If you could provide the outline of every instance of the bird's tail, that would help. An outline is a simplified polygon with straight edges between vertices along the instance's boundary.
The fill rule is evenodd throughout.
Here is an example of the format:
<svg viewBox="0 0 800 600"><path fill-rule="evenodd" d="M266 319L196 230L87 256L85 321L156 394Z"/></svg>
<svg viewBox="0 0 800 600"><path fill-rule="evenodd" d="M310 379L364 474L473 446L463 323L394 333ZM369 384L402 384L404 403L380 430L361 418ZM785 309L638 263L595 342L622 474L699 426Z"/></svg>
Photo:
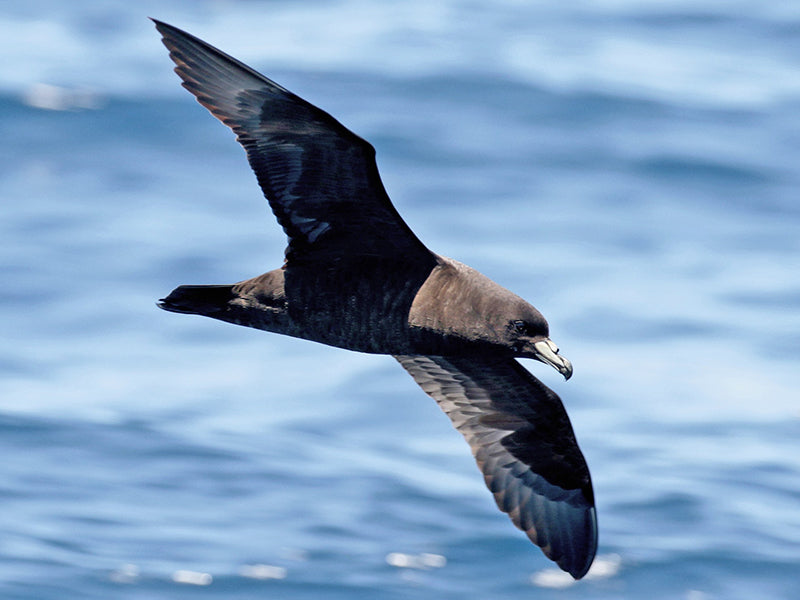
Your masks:
<svg viewBox="0 0 800 600"><path fill-rule="evenodd" d="M229 303L235 296L232 290L233 285L182 285L175 289L165 298L159 300L158 307L171 312L202 315L216 317L228 309Z"/></svg>

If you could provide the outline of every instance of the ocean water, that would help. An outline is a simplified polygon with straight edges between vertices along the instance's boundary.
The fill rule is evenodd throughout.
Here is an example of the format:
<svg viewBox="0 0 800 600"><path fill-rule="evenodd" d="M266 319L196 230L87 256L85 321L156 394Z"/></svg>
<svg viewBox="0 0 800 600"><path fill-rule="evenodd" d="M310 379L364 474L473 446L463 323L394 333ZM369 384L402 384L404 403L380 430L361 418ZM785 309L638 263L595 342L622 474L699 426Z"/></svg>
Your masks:
<svg viewBox="0 0 800 600"><path fill-rule="evenodd" d="M0 597L9 599L204 598L614 598L681 599L796 598L800 584L800 9L792 2L595 0L570 2L464 1L378 3L365 0L118 2L33 0L0 4L0 240ZM548 317L553 338L576 367L568 383L539 363L526 365L562 396L593 474L601 534L598 559L589 576L577 584L561 573L496 509L463 441L436 406L391 358L356 354L204 319L164 313L154 303L179 284L234 282L279 266L285 242L233 137L182 89L148 16L158 17L210 41L325 109L376 146L384 183L405 219L431 249L466 262L528 299Z"/></svg>

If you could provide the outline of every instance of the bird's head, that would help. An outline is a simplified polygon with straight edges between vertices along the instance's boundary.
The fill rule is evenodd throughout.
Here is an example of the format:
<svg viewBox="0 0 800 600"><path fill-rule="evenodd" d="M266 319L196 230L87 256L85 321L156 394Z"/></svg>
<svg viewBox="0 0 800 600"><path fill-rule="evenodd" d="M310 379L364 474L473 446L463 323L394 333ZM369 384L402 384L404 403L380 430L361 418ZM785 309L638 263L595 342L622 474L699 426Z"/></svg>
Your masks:
<svg viewBox="0 0 800 600"><path fill-rule="evenodd" d="M558 348L549 338L549 327L543 315L532 305L473 269L452 259L438 256L440 262L430 275L418 293L411 308L408 322L413 328L430 333L429 339L444 340L445 346L432 348L429 353L452 353L477 348L482 352L499 352L521 358L532 358L556 368L567 380L572 374L572 366L569 360L558 354Z"/></svg>
<svg viewBox="0 0 800 600"><path fill-rule="evenodd" d="M549 328L547 322L538 310L520 299L521 306L513 307L495 327L495 331L499 331L505 346L510 348L517 357L534 359L553 367L567 379L571 377L573 370L571 362L565 357L560 355L558 347L549 337Z"/></svg>

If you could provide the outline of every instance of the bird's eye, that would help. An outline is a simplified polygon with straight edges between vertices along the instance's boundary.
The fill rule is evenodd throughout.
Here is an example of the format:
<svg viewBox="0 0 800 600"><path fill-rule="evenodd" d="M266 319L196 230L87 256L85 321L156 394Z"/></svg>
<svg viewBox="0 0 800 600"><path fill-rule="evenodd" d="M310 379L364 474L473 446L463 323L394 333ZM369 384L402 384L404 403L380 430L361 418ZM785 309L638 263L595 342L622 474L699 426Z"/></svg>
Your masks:
<svg viewBox="0 0 800 600"><path fill-rule="evenodd" d="M513 325L515 332L519 334L523 334L527 332L527 327L524 321L520 320L515 320L514 322L513 320Z"/></svg>

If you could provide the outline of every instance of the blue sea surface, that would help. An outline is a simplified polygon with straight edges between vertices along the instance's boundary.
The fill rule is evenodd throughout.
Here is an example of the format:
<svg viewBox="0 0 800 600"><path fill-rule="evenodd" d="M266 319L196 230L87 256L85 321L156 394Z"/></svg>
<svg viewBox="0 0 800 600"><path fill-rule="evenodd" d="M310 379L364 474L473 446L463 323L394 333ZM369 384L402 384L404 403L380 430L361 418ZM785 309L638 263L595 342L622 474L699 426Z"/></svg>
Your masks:
<svg viewBox="0 0 800 600"><path fill-rule="evenodd" d="M366 0L116 2L31 0L0 5L0 458L0 598L37 600L174 598L399 599L529 598L792 599L800 589L800 4L778 0L575 1L570 3L456 0L379 3ZM525 364L563 398L593 475L601 535L598 559L586 579L572 583L497 510L464 441L432 400L388 357L358 354L218 322L159 311L154 302L182 283L231 283L280 266L285 241L233 136L183 90L148 15L186 29L243 60L330 113L376 146L383 180L400 213L431 249L469 264L532 302L548 317L553 338L576 368L569 383L540 363Z"/></svg>

